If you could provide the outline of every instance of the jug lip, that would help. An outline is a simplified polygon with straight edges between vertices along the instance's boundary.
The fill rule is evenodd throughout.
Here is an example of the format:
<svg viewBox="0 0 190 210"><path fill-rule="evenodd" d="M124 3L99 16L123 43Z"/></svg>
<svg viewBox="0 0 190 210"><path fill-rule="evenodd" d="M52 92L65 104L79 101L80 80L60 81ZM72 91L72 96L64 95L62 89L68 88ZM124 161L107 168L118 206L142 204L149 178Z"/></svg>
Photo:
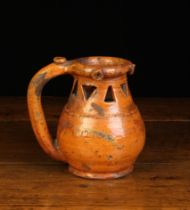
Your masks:
<svg viewBox="0 0 190 210"><path fill-rule="evenodd" d="M80 65L82 66L81 71L76 71L76 74L86 76L90 76L94 79L99 80L104 79L102 78L115 77L124 74L128 72L132 74L134 72L135 64L128 60L123 58L106 56L91 56L87 57L84 57L73 60Z"/></svg>
<svg viewBox="0 0 190 210"><path fill-rule="evenodd" d="M83 64L87 65L88 66L94 66L109 67L113 67L123 65L128 65L132 63L128 60L123 58L107 56L91 56L87 57L82 57L76 60Z"/></svg>

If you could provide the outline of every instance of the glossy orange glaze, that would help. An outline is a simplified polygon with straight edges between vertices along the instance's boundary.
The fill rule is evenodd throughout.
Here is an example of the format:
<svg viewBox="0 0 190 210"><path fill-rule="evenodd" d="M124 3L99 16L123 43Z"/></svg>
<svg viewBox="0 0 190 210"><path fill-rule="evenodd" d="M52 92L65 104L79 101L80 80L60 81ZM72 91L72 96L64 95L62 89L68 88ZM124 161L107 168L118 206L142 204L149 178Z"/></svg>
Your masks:
<svg viewBox="0 0 190 210"><path fill-rule="evenodd" d="M124 59L108 57L88 57L69 61L67 61L63 58L56 58L53 63L39 71L33 78L29 86L28 93L28 106L33 128L39 142L42 147L49 155L58 160L66 161L70 166L70 171L79 176L98 179L115 178L123 176L132 171L134 162L144 146L145 138L145 130L143 121L139 112L133 101L128 86L126 72L134 72L134 65L129 61ZM68 72L74 76L74 84L68 102L65 106L60 118L58 126L56 147L53 145L51 136L49 133L40 101L41 91L46 82L54 77Z"/></svg>

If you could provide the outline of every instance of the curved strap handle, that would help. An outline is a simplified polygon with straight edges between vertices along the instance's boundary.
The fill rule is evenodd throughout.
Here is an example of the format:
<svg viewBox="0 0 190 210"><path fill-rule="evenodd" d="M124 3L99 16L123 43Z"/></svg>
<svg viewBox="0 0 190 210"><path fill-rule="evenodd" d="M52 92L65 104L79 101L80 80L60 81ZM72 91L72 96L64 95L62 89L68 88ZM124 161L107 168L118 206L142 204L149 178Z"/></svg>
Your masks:
<svg viewBox="0 0 190 210"><path fill-rule="evenodd" d="M30 83L28 88L27 99L30 118L34 132L36 136L39 143L45 152L53 158L57 160L61 160L64 161L64 159L63 154L62 154L54 147L52 138L49 132L46 120L45 119L44 112L42 108L41 99L41 93L43 88L47 82L51 79L63 74L67 73L69 70L67 63L66 59L61 57L58 57L54 58L54 63L52 63L46 66L37 72L32 79Z"/></svg>

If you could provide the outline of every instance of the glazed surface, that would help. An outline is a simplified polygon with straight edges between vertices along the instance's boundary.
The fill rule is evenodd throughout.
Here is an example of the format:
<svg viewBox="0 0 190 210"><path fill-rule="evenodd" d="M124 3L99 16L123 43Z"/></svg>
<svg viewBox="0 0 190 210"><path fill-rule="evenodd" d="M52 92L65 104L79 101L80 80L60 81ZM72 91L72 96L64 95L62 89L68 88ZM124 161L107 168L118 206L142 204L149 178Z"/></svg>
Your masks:
<svg viewBox="0 0 190 210"><path fill-rule="evenodd" d="M68 61L63 57L56 57L53 63L46 66L36 73L29 84L27 97L28 103L29 113L33 129L40 145L48 155L57 160L66 161L70 166L70 171L75 174L82 177L102 179L111 178L117 178L125 175L131 172L135 161L144 146L145 136L145 130L143 121L139 112L133 101L128 85L126 73L133 73L135 65L128 60L119 58L100 56L76 59ZM59 120L56 141L53 140L48 128L41 102L41 97L42 89L48 81L63 74L71 74L74 78L73 87L68 102L65 106Z"/></svg>
<svg viewBox="0 0 190 210"><path fill-rule="evenodd" d="M98 173L109 172L118 172L130 168L133 164L144 145L145 133L144 124L139 112L132 99L127 83L126 76L116 78L115 80L107 80L102 83L85 78L77 77L75 80L72 91L74 90L77 83L77 91L71 94L67 104L64 109L60 118L57 135L59 149L63 154L65 159L72 167L81 171ZM84 86L90 86L97 87L92 92L90 96L86 99ZM110 86L113 90L112 95L107 102L105 99ZM122 89L122 84L126 84L126 90Z"/></svg>

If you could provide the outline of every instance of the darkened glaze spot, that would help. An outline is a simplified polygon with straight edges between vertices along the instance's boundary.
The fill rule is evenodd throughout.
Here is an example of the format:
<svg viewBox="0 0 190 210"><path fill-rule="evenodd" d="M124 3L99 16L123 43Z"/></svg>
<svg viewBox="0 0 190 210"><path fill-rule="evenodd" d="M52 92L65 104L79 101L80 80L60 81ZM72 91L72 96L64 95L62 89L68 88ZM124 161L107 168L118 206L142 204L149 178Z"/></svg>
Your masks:
<svg viewBox="0 0 190 210"><path fill-rule="evenodd" d="M75 62L72 60L68 61L67 61L62 64L66 67L71 65Z"/></svg>
<svg viewBox="0 0 190 210"><path fill-rule="evenodd" d="M91 170L90 166L84 163L83 162L82 166L85 171L90 171Z"/></svg>
<svg viewBox="0 0 190 210"><path fill-rule="evenodd" d="M114 159L113 158L112 155L108 155L107 159L110 160Z"/></svg>
<svg viewBox="0 0 190 210"><path fill-rule="evenodd" d="M44 86L49 80L50 79L45 79L45 77L47 73L48 72L44 72L44 73L38 75L38 77L37 77L33 80L33 84L35 87L35 92L36 96L40 97L39 96L41 95L42 89Z"/></svg>
<svg viewBox="0 0 190 210"><path fill-rule="evenodd" d="M108 141L113 141L114 140L112 136L101 131L93 131L93 134L97 137L103 138L104 139Z"/></svg>
<svg viewBox="0 0 190 210"><path fill-rule="evenodd" d="M132 103L126 107L128 113L133 113L136 109L136 107L134 103Z"/></svg>
<svg viewBox="0 0 190 210"><path fill-rule="evenodd" d="M91 106L97 111L99 115L104 116L104 109L100 106L95 103L91 103Z"/></svg>
<svg viewBox="0 0 190 210"><path fill-rule="evenodd" d="M125 147L122 145L118 145L117 148L119 150L121 150Z"/></svg>

